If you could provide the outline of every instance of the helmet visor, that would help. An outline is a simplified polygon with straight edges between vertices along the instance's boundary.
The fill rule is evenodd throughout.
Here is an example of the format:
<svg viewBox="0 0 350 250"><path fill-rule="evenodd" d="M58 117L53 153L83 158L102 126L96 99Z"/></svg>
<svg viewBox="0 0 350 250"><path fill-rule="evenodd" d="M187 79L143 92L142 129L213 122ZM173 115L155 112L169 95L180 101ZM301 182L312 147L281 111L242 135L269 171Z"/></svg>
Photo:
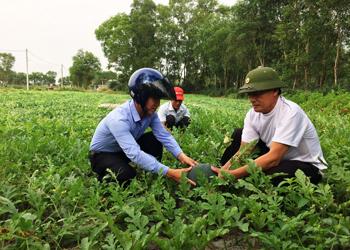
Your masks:
<svg viewBox="0 0 350 250"><path fill-rule="evenodd" d="M163 78L163 79L155 81L153 81L150 85L154 91L152 91L152 95L154 93L155 96L153 97L157 97L161 99L175 99L176 95L172 85L168 79L167 78Z"/></svg>

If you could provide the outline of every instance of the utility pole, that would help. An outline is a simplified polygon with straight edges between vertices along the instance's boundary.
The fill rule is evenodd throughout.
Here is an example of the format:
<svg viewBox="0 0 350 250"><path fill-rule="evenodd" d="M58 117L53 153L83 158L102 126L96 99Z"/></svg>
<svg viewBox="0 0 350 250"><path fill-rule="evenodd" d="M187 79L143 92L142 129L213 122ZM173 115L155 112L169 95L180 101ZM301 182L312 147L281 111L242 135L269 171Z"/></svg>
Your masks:
<svg viewBox="0 0 350 250"><path fill-rule="evenodd" d="M29 90L29 82L28 67L28 49L26 49L26 76L27 90Z"/></svg>
<svg viewBox="0 0 350 250"><path fill-rule="evenodd" d="M61 64L61 83L60 84L62 88L64 83L63 76L63 64Z"/></svg>

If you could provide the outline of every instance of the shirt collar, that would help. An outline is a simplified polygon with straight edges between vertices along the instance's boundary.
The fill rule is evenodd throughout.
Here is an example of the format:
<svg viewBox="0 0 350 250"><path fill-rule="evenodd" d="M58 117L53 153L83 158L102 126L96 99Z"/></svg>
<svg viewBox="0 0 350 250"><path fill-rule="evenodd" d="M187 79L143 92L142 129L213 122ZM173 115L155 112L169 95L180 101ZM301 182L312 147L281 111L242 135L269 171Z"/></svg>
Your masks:
<svg viewBox="0 0 350 250"><path fill-rule="evenodd" d="M134 101L135 100L131 100L129 104L130 110L134 121L137 122L141 120L140 116L137 110L136 111L136 107Z"/></svg>
<svg viewBox="0 0 350 250"><path fill-rule="evenodd" d="M172 105L171 100L168 104L169 110L174 111L175 111Z"/></svg>
<svg viewBox="0 0 350 250"><path fill-rule="evenodd" d="M182 105L183 105L182 103L177 111L176 111L172 105L171 100L168 105L169 105L169 110L172 111L177 112L181 110L182 110Z"/></svg>
<svg viewBox="0 0 350 250"><path fill-rule="evenodd" d="M267 116L272 116L276 111L279 107L281 102L283 99L283 97L281 96L279 96L274 107L269 113L263 114L264 116L269 117Z"/></svg>

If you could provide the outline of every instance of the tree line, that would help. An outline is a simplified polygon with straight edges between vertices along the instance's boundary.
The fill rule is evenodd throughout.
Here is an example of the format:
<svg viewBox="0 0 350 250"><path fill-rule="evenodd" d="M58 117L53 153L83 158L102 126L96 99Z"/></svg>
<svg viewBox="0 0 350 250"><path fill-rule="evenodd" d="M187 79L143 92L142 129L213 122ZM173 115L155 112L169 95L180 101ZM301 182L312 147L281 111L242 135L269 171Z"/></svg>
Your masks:
<svg viewBox="0 0 350 250"><path fill-rule="evenodd" d="M10 53L0 53L0 86L11 85L22 85L26 84L26 74L22 72L16 72L12 70L12 68L15 62L15 57ZM32 84L39 85L54 83L57 75L57 73L53 71L47 71L46 73L38 72L33 72L28 76L29 80Z"/></svg>
<svg viewBox="0 0 350 250"><path fill-rule="evenodd" d="M57 83L61 85L69 85L84 88L106 84L109 83L113 87L114 79L116 79L116 73L109 71L102 71L99 59L90 52L82 50L80 50L72 57L73 65L69 68L70 74L62 78L59 78ZM15 62L15 57L10 53L0 53L0 86L15 86L26 85L26 73L13 71L12 69ZM30 85L38 86L51 85L56 84L57 73L53 71L47 71L46 73L38 72L33 72L28 75Z"/></svg>
<svg viewBox="0 0 350 250"><path fill-rule="evenodd" d="M260 65L274 67L280 74L284 82L292 88L302 88L307 89L322 88L349 87L350 66L349 61L350 1L344 0L242 0L231 6L220 5L216 0L170 0L168 5L157 5L151 0L134 0L130 14L121 13L112 17L100 25L95 32L97 38L100 42L110 67L116 71L120 83L125 83L132 72L141 67L154 67L165 73L174 82L194 91L211 88L219 89L224 91L241 86L248 71Z"/></svg>
<svg viewBox="0 0 350 250"><path fill-rule="evenodd" d="M169 0L169 5L156 4L151 0L134 0L129 14L123 13L117 14L104 22L96 29L95 34L109 63L107 72L102 70L98 58L88 51L79 50L73 58L73 65L69 68L70 75L57 82L85 88L93 85L108 84L115 89L126 88L129 76L137 69L143 67L153 67L159 69L175 84L181 85L189 91L215 90L224 93L238 88L243 84L246 73L259 65L274 67L279 73L282 79L290 88L315 89L350 88L350 55L349 51L350 23L350 0L241 0L232 6L221 5L215 0ZM15 58L10 54L0 53L0 83L23 82L24 74L10 71ZM54 75L50 72L44 73L33 72L30 76L31 83L41 84Z"/></svg>

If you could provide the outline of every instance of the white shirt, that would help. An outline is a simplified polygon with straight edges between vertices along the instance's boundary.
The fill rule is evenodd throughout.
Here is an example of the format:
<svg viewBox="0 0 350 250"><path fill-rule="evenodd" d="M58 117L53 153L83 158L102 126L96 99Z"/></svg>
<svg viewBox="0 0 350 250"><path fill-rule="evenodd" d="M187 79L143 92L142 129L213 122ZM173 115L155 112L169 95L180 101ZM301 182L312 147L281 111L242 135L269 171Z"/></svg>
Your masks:
<svg viewBox="0 0 350 250"><path fill-rule="evenodd" d="M323 154L315 127L302 109L297 104L282 97L280 97L272 111L266 114L255 112L253 108L249 110L244 121L244 126L242 134L242 141L248 143L259 138L270 148L272 142L277 142L289 146L287 153L283 156L282 160L295 160L310 163L322 170L327 168L327 164L323 156Z"/></svg>
<svg viewBox="0 0 350 250"><path fill-rule="evenodd" d="M171 103L171 101L165 103L159 107L158 114L160 121L164 123L166 120L166 116L169 115L173 115L175 118L175 122L177 123L185 116L190 117L190 114L188 108L183 104L182 103L177 111L175 111Z"/></svg>

